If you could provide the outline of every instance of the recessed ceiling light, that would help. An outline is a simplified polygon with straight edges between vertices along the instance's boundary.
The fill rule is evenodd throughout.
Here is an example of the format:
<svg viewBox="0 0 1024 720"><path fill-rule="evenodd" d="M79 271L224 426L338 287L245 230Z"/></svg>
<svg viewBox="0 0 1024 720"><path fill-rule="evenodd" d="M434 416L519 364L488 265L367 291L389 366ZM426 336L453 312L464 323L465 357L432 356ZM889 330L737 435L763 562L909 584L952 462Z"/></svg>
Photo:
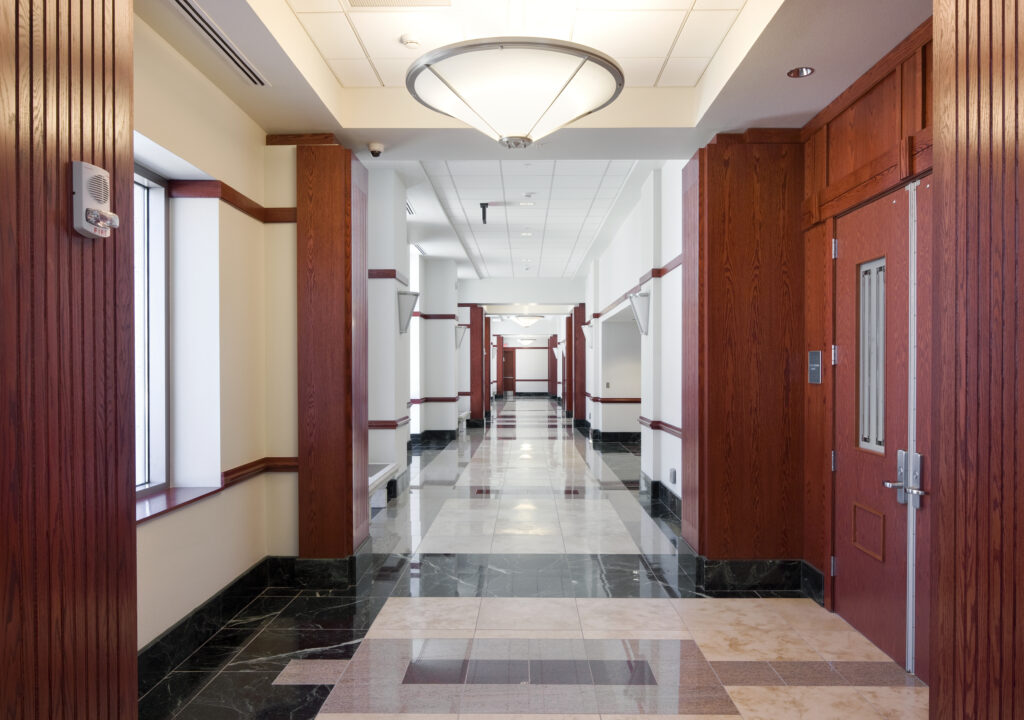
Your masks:
<svg viewBox="0 0 1024 720"><path fill-rule="evenodd" d="M520 202L519 204L520 206L525 207L533 206L536 204L533 202Z"/></svg>
<svg viewBox="0 0 1024 720"><path fill-rule="evenodd" d="M803 78L808 76L815 72L814 68L807 66L801 66L792 69L787 72L787 76L791 78Z"/></svg>
<svg viewBox="0 0 1024 720"><path fill-rule="evenodd" d="M522 237L532 237L534 233L530 232L523 232L519 234Z"/></svg>

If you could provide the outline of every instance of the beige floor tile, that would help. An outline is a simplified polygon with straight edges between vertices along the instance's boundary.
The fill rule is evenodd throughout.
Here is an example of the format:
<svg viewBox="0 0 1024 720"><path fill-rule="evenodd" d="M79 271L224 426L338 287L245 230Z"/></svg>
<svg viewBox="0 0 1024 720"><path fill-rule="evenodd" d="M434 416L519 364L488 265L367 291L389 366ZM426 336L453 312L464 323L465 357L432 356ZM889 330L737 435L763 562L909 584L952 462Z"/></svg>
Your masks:
<svg viewBox="0 0 1024 720"><path fill-rule="evenodd" d="M578 598L577 603L582 627L584 631L633 630L647 631L654 627L669 630L681 630L686 629L675 620L669 599L626 599Z"/></svg>
<svg viewBox="0 0 1024 720"><path fill-rule="evenodd" d="M481 552L481 548L485 548L489 546L493 538L493 534L479 535L438 535L428 532L416 549L416 553L472 553Z"/></svg>
<svg viewBox="0 0 1024 720"><path fill-rule="evenodd" d="M601 716L590 714L575 714L571 715L559 714L460 714L457 720L597 720Z"/></svg>
<svg viewBox="0 0 1024 720"><path fill-rule="evenodd" d="M778 613L758 599L745 599L727 598L723 599L680 599L671 601L677 613L686 626L693 629L741 628L749 632L764 630L789 630L790 626Z"/></svg>
<svg viewBox="0 0 1024 720"><path fill-rule="evenodd" d="M883 661L892 660L888 656L861 634L854 630L832 631L805 631L798 629L805 642L812 647L826 660L841 661Z"/></svg>
<svg viewBox="0 0 1024 720"><path fill-rule="evenodd" d="M481 602L481 598L403 598L393 597L388 599L372 624L370 629L422 629L471 630L475 629Z"/></svg>
<svg viewBox="0 0 1024 720"><path fill-rule="evenodd" d="M274 685L319 685L323 684L330 685L336 684L344 672L349 661L344 659L336 660L296 659L289 662L273 682Z"/></svg>
<svg viewBox="0 0 1024 720"><path fill-rule="evenodd" d="M588 639L627 639L650 640L688 640L693 638L689 631L668 629L664 630L636 629L625 630L597 629L583 630L583 638Z"/></svg>
<svg viewBox="0 0 1024 720"><path fill-rule="evenodd" d="M789 599L764 599L759 601L765 608L776 614L786 621L797 630L848 631L854 629L838 615L827 610L808 598L791 598Z"/></svg>
<svg viewBox="0 0 1024 720"><path fill-rule="evenodd" d="M579 630L555 630L539 628L533 629L477 629L474 638L487 639L583 639L583 633Z"/></svg>
<svg viewBox="0 0 1024 720"><path fill-rule="evenodd" d="M861 697L857 689L846 687L752 687L727 687L726 689L745 720L877 720L882 717L869 703Z"/></svg>
<svg viewBox="0 0 1024 720"><path fill-rule="evenodd" d="M316 720L452 720L459 716L452 714L414 714L392 713L332 713L329 712L317 714Z"/></svg>
<svg viewBox="0 0 1024 720"><path fill-rule="evenodd" d="M741 716L735 715L681 715L675 714L671 715L659 714L601 714L601 720L736 720Z"/></svg>
<svg viewBox="0 0 1024 720"><path fill-rule="evenodd" d="M557 522L531 521L528 520L522 521L499 519L493 529L495 535L515 535L538 536L561 536L561 528Z"/></svg>
<svg viewBox="0 0 1024 720"><path fill-rule="evenodd" d="M580 622L575 599L559 598L483 598L477 624L477 629L516 629L529 628L580 631Z"/></svg>
<svg viewBox="0 0 1024 720"><path fill-rule="evenodd" d="M900 687L868 688L857 688L861 694L879 713L885 720L927 720L929 716L929 692L927 687Z"/></svg>
<svg viewBox="0 0 1024 720"><path fill-rule="evenodd" d="M776 660L787 661L822 660L821 656L796 633L789 630L773 630L765 629L752 632L742 627L729 628L720 626L712 628L691 626L690 632L708 661L727 660L770 661Z"/></svg>

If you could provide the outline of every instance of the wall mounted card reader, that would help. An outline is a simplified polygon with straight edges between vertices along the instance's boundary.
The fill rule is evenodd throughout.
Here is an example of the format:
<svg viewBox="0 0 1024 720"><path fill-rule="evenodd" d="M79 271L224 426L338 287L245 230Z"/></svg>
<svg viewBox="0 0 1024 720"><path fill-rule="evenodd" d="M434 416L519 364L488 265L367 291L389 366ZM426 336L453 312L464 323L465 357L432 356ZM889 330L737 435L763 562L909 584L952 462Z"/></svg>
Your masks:
<svg viewBox="0 0 1024 720"><path fill-rule="evenodd" d="M822 351L809 351L808 356L808 384L822 384Z"/></svg>

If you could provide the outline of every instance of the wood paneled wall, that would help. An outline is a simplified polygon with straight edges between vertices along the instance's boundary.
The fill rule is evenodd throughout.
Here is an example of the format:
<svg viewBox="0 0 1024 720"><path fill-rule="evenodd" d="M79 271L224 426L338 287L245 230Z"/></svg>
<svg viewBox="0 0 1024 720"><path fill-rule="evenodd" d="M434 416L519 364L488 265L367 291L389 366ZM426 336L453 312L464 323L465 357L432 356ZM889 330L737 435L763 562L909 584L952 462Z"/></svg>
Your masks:
<svg viewBox="0 0 1024 720"><path fill-rule="evenodd" d="M933 543L932 718L1024 718L1024 445L1024 297L1024 207L1024 128L1020 99L1024 94L1024 2L1020 0L938 0L935 4L936 229L937 245L932 270L935 278L933 316L938 347L934 355L934 411L939 421L931 451L936 466L937 514Z"/></svg>
<svg viewBox="0 0 1024 720"><path fill-rule="evenodd" d="M587 421L586 406L586 358L588 345L582 329L583 324L586 320L586 310L585 303L580 303L574 308L573 317L574 352L573 357L573 395L574 419L580 421Z"/></svg>
<svg viewBox="0 0 1024 720"><path fill-rule="evenodd" d="M827 357L834 339L831 244L835 217L932 169L932 21L928 19L809 122L801 131L804 147L804 194L802 210L805 263L805 351L821 350L824 354L822 385L805 386L805 461L803 558L824 573L832 553L832 476L830 454L833 444L833 372ZM831 608L831 580L826 572L825 603Z"/></svg>
<svg viewBox="0 0 1024 720"><path fill-rule="evenodd" d="M484 344L488 341L484 333L484 315L482 306L475 305L470 308L470 382L471 386L470 407L470 419L483 422L485 410L484 397L485 392L484 387L485 378L484 367Z"/></svg>
<svg viewBox="0 0 1024 720"><path fill-rule="evenodd" d="M304 557L347 557L368 534L368 508L367 325L366 172L350 151L339 146L300 145L297 149L297 262L299 441L299 554Z"/></svg>
<svg viewBox="0 0 1024 720"><path fill-rule="evenodd" d="M557 363L556 356L558 339L557 341L557 335L550 335L548 343L548 395L554 398L557 394Z"/></svg>
<svg viewBox="0 0 1024 720"><path fill-rule="evenodd" d="M132 8L128 0L5 2L0 3L0 302L0 468L0 714L13 720L133 718L137 717L134 481L133 291ZM71 232L70 162L89 161L111 172L113 210L120 215L121 227L107 240L87 240Z"/></svg>
<svg viewBox="0 0 1024 720"><path fill-rule="evenodd" d="M483 355L484 371L484 410L485 416L489 416L491 411L492 388L491 367L491 355L492 351L491 340L491 318L485 316L484 323L484 351Z"/></svg>
<svg viewBox="0 0 1024 720"><path fill-rule="evenodd" d="M564 409L567 417L573 417L574 413L574 348L573 315L569 314L565 320L565 353L563 359L563 384L562 389Z"/></svg>
<svg viewBox="0 0 1024 720"><path fill-rule="evenodd" d="M932 22L928 19L803 127L805 174L802 227L806 228L850 209L931 167L932 127L931 93L932 77Z"/></svg>
<svg viewBox="0 0 1024 720"><path fill-rule="evenodd" d="M683 297L686 315L698 307L700 442L700 553L709 558L799 558L802 548L803 432L803 252L799 223L803 176L802 148L794 132L758 133L718 136L699 153L701 212L699 293Z"/></svg>

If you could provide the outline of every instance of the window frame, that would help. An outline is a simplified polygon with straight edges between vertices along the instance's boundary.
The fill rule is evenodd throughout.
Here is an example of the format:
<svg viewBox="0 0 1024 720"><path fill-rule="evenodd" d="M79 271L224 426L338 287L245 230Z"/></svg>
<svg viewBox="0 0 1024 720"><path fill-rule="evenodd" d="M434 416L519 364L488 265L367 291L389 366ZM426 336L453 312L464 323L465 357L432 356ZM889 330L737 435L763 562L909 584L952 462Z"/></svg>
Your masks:
<svg viewBox="0 0 1024 720"><path fill-rule="evenodd" d="M147 482L135 485L136 498L141 498L166 491L170 488L171 468L170 438L171 418L170 390L171 382L170 357L171 344L170 331L170 242L169 181L152 170L136 163L134 167L133 190L133 200L135 196L135 186L146 187L147 207L147 239L153 231L161 233L163 237L162 270L161 277L163 285L163 351L160 357L155 358L147 352L148 359L147 370L153 367L154 360L163 367L163 388L156 391L163 405L163 432L159 434L158 439L162 446L163 461L159 469L163 475L155 483L152 465L147 467L146 476ZM153 424L149 420L154 392L150 385L146 402L147 414L147 428L151 428ZM153 457L154 438L152 433L147 430L147 459ZM157 217L151 212L154 201L160 204L161 214ZM139 479L138 464L141 458L136 458L136 470L135 481ZM133 255L136 247L133 228ZM159 198L154 198L153 190L158 190ZM133 273L133 295L134 291L134 277Z"/></svg>

